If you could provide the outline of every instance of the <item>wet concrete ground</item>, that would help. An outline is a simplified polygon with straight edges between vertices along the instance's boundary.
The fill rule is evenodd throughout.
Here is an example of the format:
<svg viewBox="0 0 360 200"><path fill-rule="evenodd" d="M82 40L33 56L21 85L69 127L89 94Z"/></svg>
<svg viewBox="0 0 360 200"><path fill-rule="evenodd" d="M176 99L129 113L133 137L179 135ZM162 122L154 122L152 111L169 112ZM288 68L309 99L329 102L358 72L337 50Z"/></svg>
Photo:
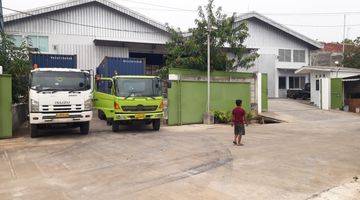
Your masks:
<svg viewBox="0 0 360 200"><path fill-rule="evenodd" d="M215 125L210 126L196 125L177 127L163 127L160 132L152 132L150 128L138 130L123 130L117 133L112 133L110 128L96 119L92 122L91 134L84 136L77 134L78 130L47 131L47 136L35 139L28 138L24 129L22 136L14 139L0 140L0 199L307 199L323 191L347 182L360 173L360 116L336 111L321 111L295 101L283 100L270 100L271 114L283 119L289 123L258 125L248 126L244 142L245 146L239 147L231 145L233 135L231 126Z"/></svg>

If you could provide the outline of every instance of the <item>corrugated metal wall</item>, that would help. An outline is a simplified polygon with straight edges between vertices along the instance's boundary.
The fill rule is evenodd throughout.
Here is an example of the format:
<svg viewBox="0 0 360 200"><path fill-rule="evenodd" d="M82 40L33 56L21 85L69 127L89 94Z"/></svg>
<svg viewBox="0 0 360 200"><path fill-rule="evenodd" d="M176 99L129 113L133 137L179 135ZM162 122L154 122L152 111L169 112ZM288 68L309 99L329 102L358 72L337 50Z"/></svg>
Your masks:
<svg viewBox="0 0 360 200"><path fill-rule="evenodd" d="M15 34L24 36L33 35L38 35L49 36L49 52L43 52L46 53L77 54L78 58L78 67L85 69L92 69L98 65L105 56L118 57L128 57L128 48L120 47L108 47L94 46L93 39L101 39L134 42L138 42L164 44L169 39L169 35L163 31L150 25L124 14L118 12L97 2L93 2L79 6L53 12L39 16L8 22L5 25L5 31L10 34ZM73 23L104 27L108 29L103 29L53 21L47 18L69 21Z"/></svg>
<svg viewBox="0 0 360 200"><path fill-rule="evenodd" d="M98 3L91 3L76 7L65 9L67 10L58 11L39 16L34 17L23 20L7 23L5 28L7 32L34 33L51 34L74 35L90 36L103 39L118 39L124 41L155 43L165 43L169 37L165 32L126 15L113 10ZM100 26L108 29L103 29L76 25L78 24L85 24L87 25ZM71 22L76 24L70 24L49 20L48 18L61 20ZM125 30L132 30L130 32ZM110 29L116 29L114 30L108 30Z"/></svg>

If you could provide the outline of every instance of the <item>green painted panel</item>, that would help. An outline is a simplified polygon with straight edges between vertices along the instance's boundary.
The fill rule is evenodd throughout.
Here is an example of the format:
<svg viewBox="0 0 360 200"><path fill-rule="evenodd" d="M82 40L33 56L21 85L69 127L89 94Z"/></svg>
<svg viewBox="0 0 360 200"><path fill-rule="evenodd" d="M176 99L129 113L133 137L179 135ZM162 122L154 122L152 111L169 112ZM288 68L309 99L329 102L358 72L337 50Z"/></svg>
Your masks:
<svg viewBox="0 0 360 200"><path fill-rule="evenodd" d="M340 78L332 78L331 81L331 109L342 109L343 105L343 86L342 79Z"/></svg>
<svg viewBox="0 0 360 200"><path fill-rule="evenodd" d="M12 137L12 93L11 76L7 75L0 75L0 126L0 138L7 138Z"/></svg>
<svg viewBox="0 0 360 200"><path fill-rule="evenodd" d="M175 81L172 82L172 87L170 88L168 88L168 124L171 125L180 125L179 108L179 103L180 103L179 99L180 93L179 88L180 83Z"/></svg>
<svg viewBox="0 0 360 200"><path fill-rule="evenodd" d="M204 82L181 82L181 92L180 90L181 98L180 110L181 112L181 120L182 124L202 123L203 115L206 112L207 104L206 105L207 99L207 90L206 83Z"/></svg>
<svg viewBox="0 0 360 200"><path fill-rule="evenodd" d="M262 111L267 111L268 109L268 79L267 74L262 74L262 83L261 81L262 85L261 87L262 89L262 96L261 94L262 100Z"/></svg>
<svg viewBox="0 0 360 200"><path fill-rule="evenodd" d="M250 83L214 83L211 88L211 109L213 110L230 111L235 107L235 100L240 99L243 101L243 107L246 111L250 111Z"/></svg>
<svg viewBox="0 0 360 200"><path fill-rule="evenodd" d="M203 115L206 111L207 91L207 86L206 82L194 82L184 81L182 82L173 82L172 88L168 90L168 115L169 113L168 121L169 125L189 124L198 123L202 123ZM225 83L217 82L215 83L211 83L211 99L210 106L211 110L231 111L235 106L235 99L243 99L243 106L248 112L250 109L250 83Z"/></svg>

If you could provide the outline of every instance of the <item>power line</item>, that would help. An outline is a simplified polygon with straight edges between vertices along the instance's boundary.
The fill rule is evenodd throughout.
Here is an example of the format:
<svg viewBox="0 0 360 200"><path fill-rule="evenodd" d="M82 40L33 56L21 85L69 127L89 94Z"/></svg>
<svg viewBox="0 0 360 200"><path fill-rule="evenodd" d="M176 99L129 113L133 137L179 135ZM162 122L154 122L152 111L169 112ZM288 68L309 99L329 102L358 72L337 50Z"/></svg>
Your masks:
<svg viewBox="0 0 360 200"><path fill-rule="evenodd" d="M302 27L318 28L333 28L342 27L345 25L313 25L297 24L282 24L287 26ZM353 26L353 27L360 26L360 24L347 24L346 27Z"/></svg>
<svg viewBox="0 0 360 200"><path fill-rule="evenodd" d="M42 17L44 18L53 21L68 24L75 25L92 28L108 30L124 32L142 33L152 34L158 32L150 31L142 31L132 30L124 29L120 29L105 27L97 26L86 24L79 23L56 19L47 17ZM13 9L5 7L2 7L3 9L19 13L24 14L30 16L36 16L36 15L29 13Z"/></svg>
<svg viewBox="0 0 360 200"><path fill-rule="evenodd" d="M151 6L164 8L169 9L180 11L191 12L195 12L198 10L190 9L186 9L174 7L167 6L156 4L145 2L138 1L132 0L122 0L120 1L125 1L139 4L144 5L149 5Z"/></svg>
<svg viewBox="0 0 360 200"><path fill-rule="evenodd" d="M360 11L350 11L346 12L316 12L300 13L261 13L264 15L291 15L295 16L306 15L342 15L346 14L347 15L356 14L360 14Z"/></svg>
<svg viewBox="0 0 360 200"><path fill-rule="evenodd" d="M300 15L341 15L348 14L346 15L356 14L360 14L360 11L346 11L342 12L314 12L294 13L261 13L264 15L295 15L293 16ZM175 7L166 6L162 5L145 2L141 1L131 0L119 0L121 1L125 1L143 5L148 5L156 7L164 8L168 8L166 10L162 9L158 9L160 10L167 11L177 11L194 12L198 12L198 10L196 9L186 9ZM225 13L247 14L246 13L232 12L226 12L225 10ZM147 8L138 8L141 9L146 9L150 10Z"/></svg>

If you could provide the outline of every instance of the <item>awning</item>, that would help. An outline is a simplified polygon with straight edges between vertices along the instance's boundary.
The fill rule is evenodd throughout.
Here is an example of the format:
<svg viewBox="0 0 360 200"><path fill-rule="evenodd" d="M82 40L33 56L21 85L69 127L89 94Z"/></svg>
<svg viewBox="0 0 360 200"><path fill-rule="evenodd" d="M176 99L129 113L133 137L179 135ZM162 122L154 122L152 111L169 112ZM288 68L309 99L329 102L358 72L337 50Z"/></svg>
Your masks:
<svg viewBox="0 0 360 200"><path fill-rule="evenodd" d="M93 41L96 46L110 46L115 47L113 46L120 47L127 47L131 45L144 45L159 46L163 46L166 44L154 43L136 42L125 41L113 40L95 39Z"/></svg>
<svg viewBox="0 0 360 200"><path fill-rule="evenodd" d="M305 66L295 71L295 74L309 74L309 73L318 71L323 72L345 72L349 73L360 74L360 69L354 68L339 67L329 66Z"/></svg>
<svg viewBox="0 0 360 200"><path fill-rule="evenodd" d="M96 47L97 46L117 47L124 47L129 49L129 52L148 53L153 53L166 54L165 45L166 44L156 43L149 43L138 41L137 42L127 41L110 40L102 39L94 39L93 41Z"/></svg>
<svg viewBox="0 0 360 200"><path fill-rule="evenodd" d="M360 81L360 75L356 75L358 76L353 76L347 77L342 79L343 82L347 82Z"/></svg>

